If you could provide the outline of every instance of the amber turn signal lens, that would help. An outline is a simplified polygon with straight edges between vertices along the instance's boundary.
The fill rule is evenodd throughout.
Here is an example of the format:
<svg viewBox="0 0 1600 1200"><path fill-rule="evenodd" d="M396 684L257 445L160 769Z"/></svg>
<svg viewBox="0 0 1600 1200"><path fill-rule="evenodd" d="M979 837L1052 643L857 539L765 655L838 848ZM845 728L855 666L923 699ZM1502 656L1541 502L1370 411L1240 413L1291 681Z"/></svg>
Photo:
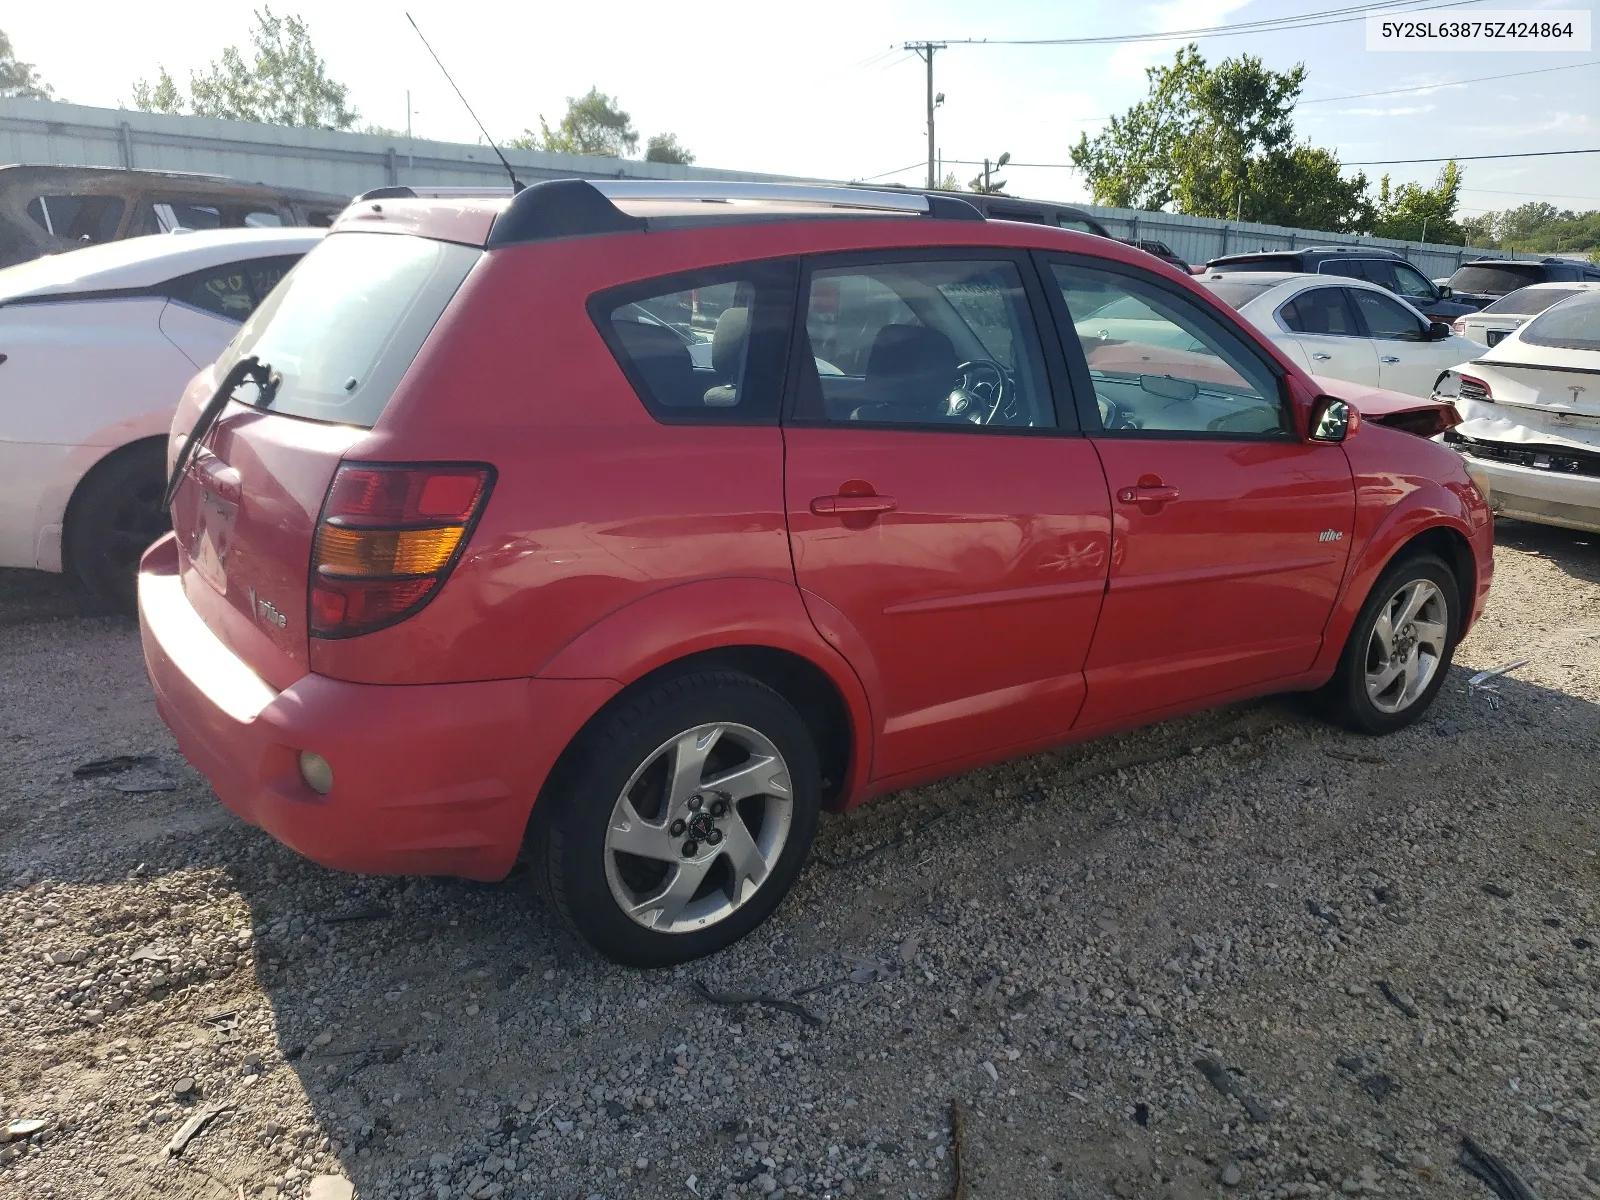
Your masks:
<svg viewBox="0 0 1600 1200"><path fill-rule="evenodd" d="M463 535L464 527L460 525L418 530L372 530L323 524L318 531L315 559L320 575L350 578L430 575L441 570L448 564Z"/></svg>

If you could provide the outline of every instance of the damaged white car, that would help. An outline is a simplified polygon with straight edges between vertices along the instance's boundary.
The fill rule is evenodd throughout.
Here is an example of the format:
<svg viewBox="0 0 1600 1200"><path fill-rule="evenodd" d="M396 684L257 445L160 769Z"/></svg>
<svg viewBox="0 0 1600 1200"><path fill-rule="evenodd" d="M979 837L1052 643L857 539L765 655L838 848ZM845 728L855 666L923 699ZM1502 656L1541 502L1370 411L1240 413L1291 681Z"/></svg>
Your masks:
<svg viewBox="0 0 1600 1200"><path fill-rule="evenodd" d="M1471 476L1499 516L1600 533L1600 292L1588 291L1557 303L1511 333L1480 358L1444 372L1435 385L1434 398L1454 402L1463 421L1442 438L1464 456Z"/></svg>

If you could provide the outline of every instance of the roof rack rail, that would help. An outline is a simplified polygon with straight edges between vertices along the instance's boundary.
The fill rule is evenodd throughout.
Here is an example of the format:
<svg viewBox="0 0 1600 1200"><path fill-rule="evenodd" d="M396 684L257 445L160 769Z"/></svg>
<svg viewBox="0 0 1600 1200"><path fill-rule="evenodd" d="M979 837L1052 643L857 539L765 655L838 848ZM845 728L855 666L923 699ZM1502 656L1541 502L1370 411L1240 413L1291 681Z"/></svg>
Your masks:
<svg viewBox="0 0 1600 1200"><path fill-rule="evenodd" d="M392 185L369 190L354 197L353 202L385 199L416 198L438 199L461 198L494 198L511 196L512 192L509 186L442 186L420 185Z"/></svg>
<svg viewBox="0 0 1600 1200"><path fill-rule="evenodd" d="M708 205L742 203L785 203L841 212L855 211L927 216L940 219L984 220L976 207L955 197L930 196L919 193L898 193L820 184L761 183L663 180L590 180L566 179L542 181L517 194L495 223L488 241L488 248L537 240L647 229L646 219L627 215L613 201L656 201L703 202Z"/></svg>

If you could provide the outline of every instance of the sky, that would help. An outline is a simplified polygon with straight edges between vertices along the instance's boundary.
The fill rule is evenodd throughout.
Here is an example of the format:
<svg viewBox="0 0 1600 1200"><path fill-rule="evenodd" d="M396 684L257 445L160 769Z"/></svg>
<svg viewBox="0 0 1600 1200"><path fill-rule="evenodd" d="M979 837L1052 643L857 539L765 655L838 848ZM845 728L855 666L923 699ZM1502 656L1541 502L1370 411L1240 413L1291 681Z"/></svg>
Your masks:
<svg viewBox="0 0 1600 1200"><path fill-rule="evenodd" d="M711 6L614 0L601 4L513 5L463 0L410 0L409 9L495 138L509 139L544 116L554 125L570 98L595 86L617 97L641 133L674 132L701 165L814 177L920 183L925 173L925 67L902 43L927 39L1070 37L1183 29L1345 7L1351 0L1127 0L1114 6L1053 0L865 0ZM1360 20L1316 28L1197 39L1208 61L1249 52L1280 71L1303 61L1309 76L1296 117L1299 138L1336 151L1344 162L1600 147L1600 65L1462 86L1451 81L1599 61L1594 52L1368 52ZM1077 139L1144 96L1146 67L1170 59L1183 40L1091 47L950 46L935 56L935 88L947 97L937 116L936 143L962 182L982 168L959 163L1010 152L1015 162L1065 164ZM184 8L181 20L125 3L77 0L67 20L51 5L9 5L0 20L21 59L34 63L62 99L110 108L130 101L133 81L166 67L182 84L230 44L247 45L253 6L231 0ZM276 12L302 15L332 77L346 84L363 121L404 129L408 88L416 136L477 142L477 131L405 19L405 5L358 5L327 0L281 0ZM1463 215L1540 200L1579 210L1600 208L1600 154L1464 164ZM1082 177L1071 169L1013 166L1003 173L1012 194L1067 201L1090 199ZM1443 164L1359 167L1370 177L1429 183ZM1576 7L1580 0L1488 0L1491 9ZM1345 100L1340 96L1421 85L1430 90Z"/></svg>

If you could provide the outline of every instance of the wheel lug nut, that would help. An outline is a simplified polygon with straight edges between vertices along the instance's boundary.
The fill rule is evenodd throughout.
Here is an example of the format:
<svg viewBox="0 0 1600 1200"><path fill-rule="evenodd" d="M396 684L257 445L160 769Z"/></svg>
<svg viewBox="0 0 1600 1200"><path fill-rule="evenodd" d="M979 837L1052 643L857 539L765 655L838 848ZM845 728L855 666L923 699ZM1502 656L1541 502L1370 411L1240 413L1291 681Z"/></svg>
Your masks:
<svg viewBox="0 0 1600 1200"><path fill-rule="evenodd" d="M699 795L690 796L688 803L688 808L692 811L697 811L703 806L703 798Z"/></svg>
<svg viewBox="0 0 1600 1200"><path fill-rule="evenodd" d="M728 804L724 801L718 798L712 805L710 811L713 818L720 819L726 815L728 811Z"/></svg>
<svg viewBox="0 0 1600 1200"><path fill-rule="evenodd" d="M681 818L672 822L669 831L671 836L675 838L681 836L686 830L686 822Z"/></svg>
<svg viewBox="0 0 1600 1200"><path fill-rule="evenodd" d="M715 846L719 844L723 838L722 832L718 829L713 828L705 835L705 839L708 845Z"/></svg>
<svg viewBox="0 0 1600 1200"><path fill-rule="evenodd" d="M682 848L683 856L687 858L695 856L699 849L698 844L695 840L691 839L684 842Z"/></svg>

